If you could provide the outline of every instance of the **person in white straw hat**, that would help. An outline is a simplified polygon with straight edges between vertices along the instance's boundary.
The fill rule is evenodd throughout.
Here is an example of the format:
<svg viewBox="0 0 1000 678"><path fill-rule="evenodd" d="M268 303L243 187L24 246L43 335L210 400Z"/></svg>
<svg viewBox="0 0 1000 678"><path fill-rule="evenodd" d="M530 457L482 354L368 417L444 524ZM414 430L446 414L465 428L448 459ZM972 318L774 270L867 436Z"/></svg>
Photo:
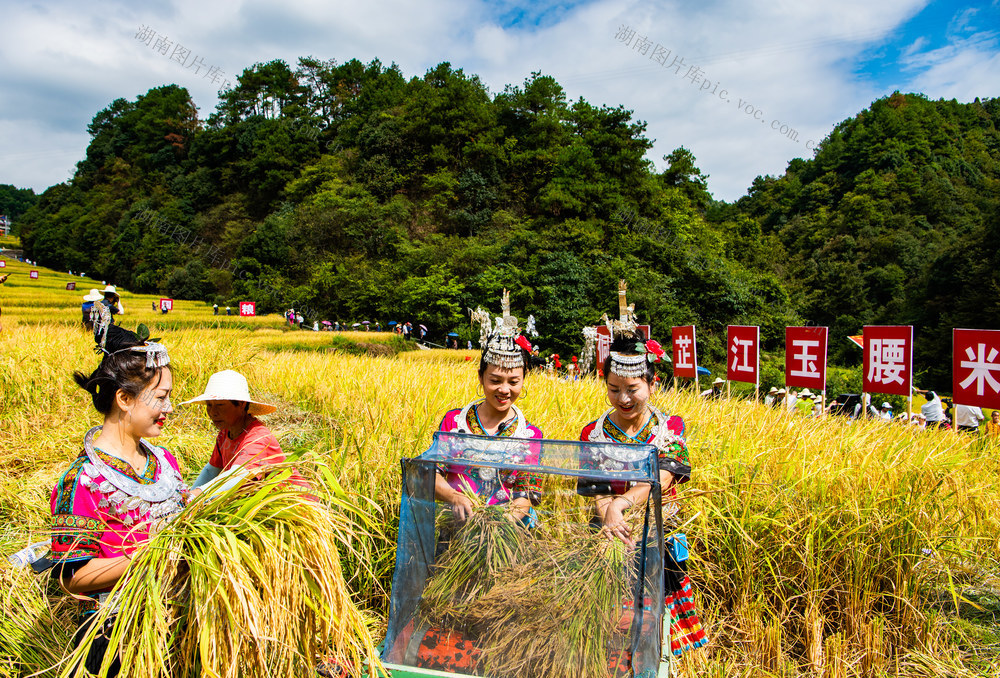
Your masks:
<svg viewBox="0 0 1000 678"><path fill-rule="evenodd" d="M213 424L219 431L211 457L192 485L193 488L201 488L213 481L220 483L219 491L224 491L238 483L241 479L251 474L251 470L265 465L284 462L285 457L277 440L271 431L255 417L272 413L277 409L274 405L254 400L250 394L247 380L243 375L233 370L224 370L214 374L210 377L204 393L180 404L185 405L200 402L206 403L206 411Z"/></svg>
<svg viewBox="0 0 1000 678"><path fill-rule="evenodd" d="M95 302L100 302L103 298L102 293L97 288L92 288L87 295L83 296L83 302L81 307L82 315L82 322L85 328L89 331L93 331L94 319L93 309Z"/></svg>

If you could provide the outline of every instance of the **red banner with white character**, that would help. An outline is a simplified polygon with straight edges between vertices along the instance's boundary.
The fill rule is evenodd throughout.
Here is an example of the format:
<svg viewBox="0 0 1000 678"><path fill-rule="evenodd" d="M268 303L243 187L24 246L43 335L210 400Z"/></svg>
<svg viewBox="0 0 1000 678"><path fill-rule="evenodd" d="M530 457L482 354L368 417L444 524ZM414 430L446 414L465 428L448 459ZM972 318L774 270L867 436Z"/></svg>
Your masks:
<svg viewBox="0 0 1000 678"><path fill-rule="evenodd" d="M953 402L957 404L994 409L1000 409L1000 330L985 330L953 329Z"/></svg>
<svg viewBox="0 0 1000 678"><path fill-rule="evenodd" d="M729 325L727 329L727 380L759 385L759 326L735 326Z"/></svg>
<svg viewBox="0 0 1000 678"><path fill-rule="evenodd" d="M786 342L785 351L785 385L790 388L807 388L824 392L826 388L826 378L828 335L828 327L807 326L785 327Z"/></svg>
<svg viewBox="0 0 1000 678"><path fill-rule="evenodd" d="M675 377L692 378L697 377L697 359L695 325L672 327L673 374Z"/></svg>
<svg viewBox="0 0 1000 678"><path fill-rule="evenodd" d="M865 326L863 330L863 390L867 393L891 394L903 396L911 396L913 335L912 326Z"/></svg>

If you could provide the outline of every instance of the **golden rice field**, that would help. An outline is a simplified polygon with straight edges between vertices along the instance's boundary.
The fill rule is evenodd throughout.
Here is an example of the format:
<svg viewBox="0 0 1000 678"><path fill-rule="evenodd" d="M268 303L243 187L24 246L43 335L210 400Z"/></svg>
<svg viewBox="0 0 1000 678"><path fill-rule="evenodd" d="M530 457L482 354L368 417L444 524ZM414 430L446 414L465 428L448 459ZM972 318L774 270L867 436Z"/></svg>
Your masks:
<svg viewBox="0 0 1000 678"><path fill-rule="evenodd" d="M803 419L744 401L705 401L683 391L655 396L657 406L685 417L695 474L682 493L692 549L691 575L711 641L707 649L688 654L677 668L682 675L719 677L1000 676L1000 569L1000 497L997 448L982 439L871 422ZM281 406L267 421L287 450L311 450L328 459L345 489L371 499L377 529L368 539L372 556L368 568L344 558L356 601L380 620L387 612L400 487L399 459L423 452L444 412L476 396L475 353L460 351L412 351L389 357L356 356L321 349L330 334L283 330L280 316L251 319L213 317L208 305L181 301L169 316L151 313L151 296L123 294L126 327L145 321L171 350L176 403L199 394L211 372L230 367L244 372L259 395ZM37 284L19 274L0 289L3 329L0 335L0 550L6 555L46 536L49 493L61 469L77 455L86 429L101 422L85 394L71 381L72 370L96 367L92 339L78 327L79 296L63 290L67 278L44 270ZM528 377L519 406L551 438L572 438L605 408L602 384L593 380L566 382L541 375ZM20 661L38 667L54 657L68 633L40 621L53 613L68 624L68 610L55 598L13 596L12 590L34 590L27 575L8 566L0 563L5 608L0 618L0 640L12 617L38 619L37 632L24 640ZM193 476L209 456L215 433L199 409L178 408L160 440L177 455L187 476ZM26 672L0 656L0 675ZM375 342L370 332L357 341Z"/></svg>

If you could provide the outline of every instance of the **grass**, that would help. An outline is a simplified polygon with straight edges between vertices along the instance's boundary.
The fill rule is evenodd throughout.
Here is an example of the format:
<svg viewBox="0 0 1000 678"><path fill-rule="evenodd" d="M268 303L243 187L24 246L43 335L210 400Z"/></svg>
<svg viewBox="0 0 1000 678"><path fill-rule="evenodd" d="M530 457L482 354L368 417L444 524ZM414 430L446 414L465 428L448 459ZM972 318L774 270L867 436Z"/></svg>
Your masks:
<svg viewBox="0 0 1000 678"><path fill-rule="evenodd" d="M996 447L982 439L869 421L803 419L745 401L707 401L683 391L655 395L656 406L686 417L694 476L682 493L692 550L690 572L711 644L681 661L680 671L687 676L985 676L1000 673L997 633L1000 494L994 481L1000 469ZM323 345L330 334L284 330L282 318L214 318L208 306L182 301L168 319L140 310L150 302L126 295L126 326L147 321L170 349L175 375L175 403L199 394L211 373L228 367L244 372L258 395L280 406L267 420L288 450L308 450L326 461L338 483L354 496L371 498L379 530L359 543L371 557L340 553L353 601L375 618L385 620L393 563L400 484L399 460L424 451L444 412L476 397L475 364L460 351L415 351L380 357L300 348ZM0 288L4 327L0 337L0 526L0 550L9 553L45 536L50 489L59 473L78 452L86 429L100 422L84 393L71 382L71 371L97 365L90 337L75 324L81 291L66 293L57 274L44 272L37 288L19 276ZM591 379L566 383L539 373L528 377L519 405L548 438L572 439L606 407L602 385ZM40 627L56 634L45 645L51 655L66 617L57 599L45 601L42 588L17 585L18 597L5 599L0 638L15 637L11 651L38 667L23 639ZM177 455L190 478L209 457L215 434L201 408L179 408L159 440ZM0 578L13 589L23 578L0 562Z"/></svg>

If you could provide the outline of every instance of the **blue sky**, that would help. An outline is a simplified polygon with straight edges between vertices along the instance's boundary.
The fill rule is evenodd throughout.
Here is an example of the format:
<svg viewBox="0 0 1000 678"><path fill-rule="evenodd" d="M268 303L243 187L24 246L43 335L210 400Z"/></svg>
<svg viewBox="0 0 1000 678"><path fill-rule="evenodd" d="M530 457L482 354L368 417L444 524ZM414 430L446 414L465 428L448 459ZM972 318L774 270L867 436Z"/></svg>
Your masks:
<svg viewBox="0 0 1000 678"><path fill-rule="evenodd" d="M141 25L188 49L229 80L252 63L280 58L294 65L299 56L397 63L406 76L419 76L443 60L481 77L494 93L539 71L557 78L571 100L582 96L593 104L623 105L648 124L646 135L656 142L647 158L662 169L662 157L681 145L693 151L715 197L732 201L742 195L757 175L782 173L790 159L805 156L836 124L896 90L961 101L1000 96L1000 0L957 2L918 0L708 0L697 5L681 0L623 0L486 2L482 0L368 0L290 0L280 5L269 0L163 0L156 2L41 0L31 3L0 0L5 29L0 57L0 182L40 190L69 178L90 141L85 128L96 113L118 97L132 99L153 87L174 82L189 89L204 119L215 109L218 85L134 38ZM668 52L674 70L650 57Z"/></svg>

